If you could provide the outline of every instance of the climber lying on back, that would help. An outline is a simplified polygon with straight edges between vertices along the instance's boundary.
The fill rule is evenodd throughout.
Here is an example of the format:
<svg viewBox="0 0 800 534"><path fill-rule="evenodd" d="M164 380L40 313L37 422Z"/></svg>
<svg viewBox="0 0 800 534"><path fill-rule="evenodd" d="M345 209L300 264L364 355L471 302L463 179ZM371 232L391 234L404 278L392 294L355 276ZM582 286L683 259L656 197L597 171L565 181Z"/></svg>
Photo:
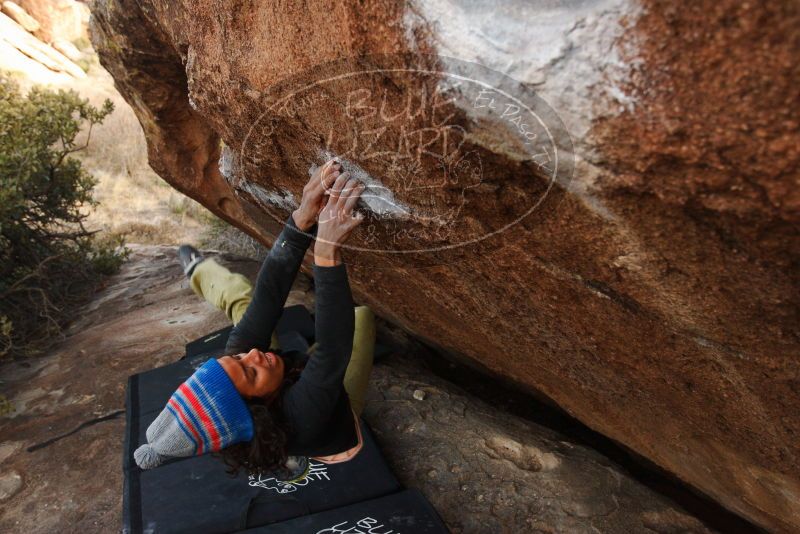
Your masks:
<svg viewBox="0 0 800 534"><path fill-rule="evenodd" d="M179 249L179 257L194 291L225 311L235 324L226 347L226 356L208 361L181 385L146 432L148 442L133 453L137 464L144 469L154 468L169 459L218 451L234 473L240 468L256 473L301 474L309 457L327 464L349 460L359 452L362 442L358 419L363 406L373 355L375 331L373 314L367 307L354 308L341 247L364 217L352 211L364 187L332 159L318 169L304 188L300 207L291 214L259 271L254 293L246 277L232 273L186 244ZM315 331L316 341L306 354L282 353L273 334L290 289L312 238L316 237L313 270L316 290Z"/></svg>

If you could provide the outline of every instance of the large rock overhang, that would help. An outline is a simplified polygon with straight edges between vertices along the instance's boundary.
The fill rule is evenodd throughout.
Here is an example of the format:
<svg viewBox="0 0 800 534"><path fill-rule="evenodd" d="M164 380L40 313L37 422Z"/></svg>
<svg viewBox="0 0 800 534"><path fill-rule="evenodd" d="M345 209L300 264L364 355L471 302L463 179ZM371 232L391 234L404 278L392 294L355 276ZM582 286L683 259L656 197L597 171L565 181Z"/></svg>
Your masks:
<svg viewBox="0 0 800 534"><path fill-rule="evenodd" d="M161 2L114 0L93 5L93 41L122 94L135 110L147 137L151 165L167 182L268 245L300 198L310 169L334 154L370 186L361 207L368 216L345 253L355 298L421 338L545 396L593 428L626 445L738 513L770 529L800 529L798 269L800 198L798 183L798 6L709 0L678 8L668 2L616 0L549 3L539 8L517 0L490 9L448 0L336 2L326 0L301 8L285 4L232 6L218 1Z"/></svg>

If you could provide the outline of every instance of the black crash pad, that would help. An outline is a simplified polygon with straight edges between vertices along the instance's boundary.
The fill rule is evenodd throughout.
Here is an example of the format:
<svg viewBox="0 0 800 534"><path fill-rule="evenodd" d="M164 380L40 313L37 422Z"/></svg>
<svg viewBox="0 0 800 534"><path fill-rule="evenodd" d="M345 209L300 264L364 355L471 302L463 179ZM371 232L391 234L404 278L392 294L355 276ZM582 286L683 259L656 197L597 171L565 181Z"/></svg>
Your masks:
<svg viewBox="0 0 800 534"><path fill-rule="evenodd" d="M175 363L129 377L126 402L127 420L124 453L123 523L125 532L200 532L207 533L230 532L268 524L340 507L386 495L400 490L400 486L382 456L366 423L361 422L364 446L361 452L350 462L328 465L312 461L312 470L308 478L298 484L285 484L273 479L251 479L242 472L236 479L228 475L221 459L208 455L173 460L155 469L143 471L133 461L133 452L145 439L145 430L159 413L174 390L209 358L221 355L227 336L227 328L221 335L199 345L187 344L187 357Z"/></svg>
<svg viewBox="0 0 800 534"><path fill-rule="evenodd" d="M221 460L209 455L174 461L151 470L143 471L134 466L125 473L127 494L124 500L124 522L126 532L201 532L206 533L231 532L254 526L264 525L317 512L340 507L397 491L400 487L369 436L369 442L356 458L346 463L327 465L311 461L311 472L304 480L296 484L286 484L269 477L249 477L242 473L234 479L228 475Z"/></svg>
<svg viewBox="0 0 800 534"><path fill-rule="evenodd" d="M246 534L297 534L301 533L334 534L432 534L448 533L447 529L431 504L417 490L406 490L398 493L332 510L294 519L274 525L247 530Z"/></svg>

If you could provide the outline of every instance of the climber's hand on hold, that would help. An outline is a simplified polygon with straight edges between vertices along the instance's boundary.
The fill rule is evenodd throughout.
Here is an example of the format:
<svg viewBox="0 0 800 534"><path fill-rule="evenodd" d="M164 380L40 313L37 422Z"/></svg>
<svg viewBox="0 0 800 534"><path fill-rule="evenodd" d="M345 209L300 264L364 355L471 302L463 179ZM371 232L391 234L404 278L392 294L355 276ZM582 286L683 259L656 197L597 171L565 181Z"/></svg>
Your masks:
<svg viewBox="0 0 800 534"><path fill-rule="evenodd" d="M352 177L346 172L338 176L331 189L327 203L319 214L317 234L314 252L316 264L320 266L334 266L341 263L341 254L340 249L351 233L363 220L363 213L352 211L359 197L365 188L364 184Z"/></svg>
<svg viewBox="0 0 800 534"><path fill-rule="evenodd" d="M324 208L327 198L326 193L331 187L335 180L340 176L341 170L341 164L333 158L316 169L303 189L301 204L292 214L295 224L301 231L308 231L316 222L320 212Z"/></svg>

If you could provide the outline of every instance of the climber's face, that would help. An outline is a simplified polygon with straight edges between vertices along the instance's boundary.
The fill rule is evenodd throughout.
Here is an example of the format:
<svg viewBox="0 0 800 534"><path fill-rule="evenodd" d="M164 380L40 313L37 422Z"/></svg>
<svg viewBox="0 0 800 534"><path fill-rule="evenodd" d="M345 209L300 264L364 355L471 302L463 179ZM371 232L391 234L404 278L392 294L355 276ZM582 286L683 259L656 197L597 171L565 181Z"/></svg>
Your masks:
<svg viewBox="0 0 800 534"><path fill-rule="evenodd" d="M270 397L279 389L284 377L284 363L281 357L271 352L262 352L253 348L249 353L244 353L222 357L218 361L230 378L238 392L245 398Z"/></svg>

